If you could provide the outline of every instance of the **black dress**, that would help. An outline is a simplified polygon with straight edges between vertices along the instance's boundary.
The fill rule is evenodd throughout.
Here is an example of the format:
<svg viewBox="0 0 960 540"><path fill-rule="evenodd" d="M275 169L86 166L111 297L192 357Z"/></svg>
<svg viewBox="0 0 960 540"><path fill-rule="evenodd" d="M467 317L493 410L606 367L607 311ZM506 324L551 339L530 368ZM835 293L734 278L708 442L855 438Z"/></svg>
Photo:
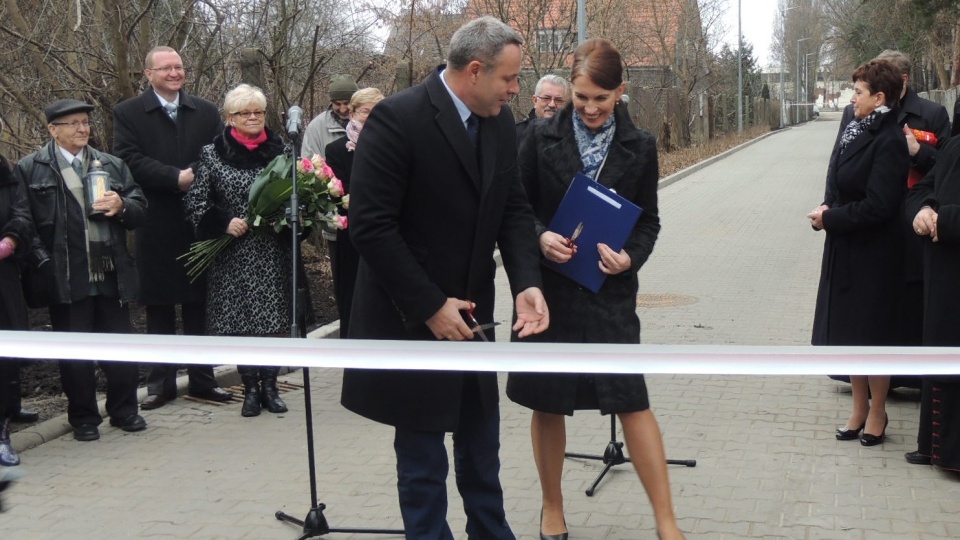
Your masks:
<svg viewBox="0 0 960 540"><path fill-rule="evenodd" d="M640 322L636 313L637 273L652 251L660 228L657 205L657 182L659 175L655 141L651 135L635 127L618 106L616 110L616 130L607 159L599 175L599 182L641 207L643 211L624 248L631 258L631 268L622 274L609 276L596 294L554 271L543 268L543 291L550 310L550 328L545 332L523 341L581 343L640 343ZM514 402L537 411L569 415L579 409L599 409L602 414L638 411L650 408L643 375L510 373L507 385L507 395ZM549 121L532 123L521 145L519 160L524 186L538 220L538 234L549 224L573 177L583 169L572 125L572 109L569 105ZM589 372L589 365L584 365L584 372Z"/></svg>

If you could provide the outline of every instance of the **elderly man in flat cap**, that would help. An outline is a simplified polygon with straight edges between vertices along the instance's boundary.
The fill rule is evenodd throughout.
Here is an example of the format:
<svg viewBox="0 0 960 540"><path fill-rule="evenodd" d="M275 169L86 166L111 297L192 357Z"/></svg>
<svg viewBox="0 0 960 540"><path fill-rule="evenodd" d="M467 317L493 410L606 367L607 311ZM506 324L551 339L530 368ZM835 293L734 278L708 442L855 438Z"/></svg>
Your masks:
<svg viewBox="0 0 960 540"><path fill-rule="evenodd" d="M48 307L53 330L66 332L130 333L129 303L137 294L136 267L127 247L127 232L145 221L146 200L127 167L119 158L99 151L88 145L90 134L89 114L95 106L78 100L62 99L49 104L44 110L52 140L38 151L20 160L14 172L26 183L28 200L36 229L27 276L28 301L32 307ZM91 441L99 438L99 425L103 420L98 410L94 361L60 360L61 383L68 400L68 419L77 441ZM98 364L107 377L107 410L110 425L126 431L142 431L147 425L139 414L137 400L138 368L135 362L104 362ZM104 192L91 203L87 178L97 161L109 176Z"/></svg>

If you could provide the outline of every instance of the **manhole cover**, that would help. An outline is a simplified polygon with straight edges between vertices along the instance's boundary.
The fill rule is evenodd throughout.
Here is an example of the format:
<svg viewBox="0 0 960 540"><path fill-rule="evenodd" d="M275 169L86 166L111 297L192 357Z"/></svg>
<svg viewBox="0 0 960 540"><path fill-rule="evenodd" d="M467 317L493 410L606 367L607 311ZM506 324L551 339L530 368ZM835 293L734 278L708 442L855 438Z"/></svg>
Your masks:
<svg viewBox="0 0 960 540"><path fill-rule="evenodd" d="M697 302L697 298L692 296L679 294L641 294L637 296L636 306L644 308L661 308L682 306L692 304Z"/></svg>

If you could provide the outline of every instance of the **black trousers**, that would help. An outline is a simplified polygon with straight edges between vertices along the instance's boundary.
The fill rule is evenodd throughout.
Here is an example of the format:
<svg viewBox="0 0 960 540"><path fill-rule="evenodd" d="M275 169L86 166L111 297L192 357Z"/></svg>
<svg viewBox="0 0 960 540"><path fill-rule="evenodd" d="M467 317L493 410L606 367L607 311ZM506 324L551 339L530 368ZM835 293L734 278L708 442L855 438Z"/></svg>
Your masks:
<svg viewBox="0 0 960 540"><path fill-rule="evenodd" d="M169 399L175 398L177 394L176 380L178 367L176 364L158 363L147 365L146 381L149 395L162 395ZM176 305L146 305L147 330L148 334L169 335L176 335ZM205 301L180 304L184 335L205 335ZM218 387L212 365L187 365L189 385L188 392L201 392Z"/></svg>
<svg viewBox="0 0 960 540"><path fill-rule="evenodd" d="M131 333L131 328L128 306L120 303L118 299L97 295L67 304L52 304L49 309L53 331L62 332ZM97 404L96 389L96 362L83 360L59 360L61 384L68 399L68 422L75 427L86 424L98 425L103 421ZM138 363L132 362L120 362L100 361L99 366L107 378L106 409L109 416L118 420L137 412Z"/></svg>
<svg viewBox="0 0 960 540"><path fill-rule="evenodd" d="M19 388L19 366L20 360L16 358L0 357L0 424L10 414L18 412L20 407Z"/></svg>

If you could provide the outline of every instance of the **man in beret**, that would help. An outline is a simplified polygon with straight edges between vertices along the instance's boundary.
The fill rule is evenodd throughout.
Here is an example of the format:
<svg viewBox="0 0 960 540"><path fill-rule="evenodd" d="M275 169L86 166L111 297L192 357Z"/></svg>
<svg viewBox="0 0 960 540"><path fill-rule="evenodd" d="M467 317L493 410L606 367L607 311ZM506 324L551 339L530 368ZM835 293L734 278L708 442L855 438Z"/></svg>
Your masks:
<svg viewBox="0 0 960 540"><path fill-rule="evenodd" d="M301 153L302 156L308 157L318 154L325 157L325 149L328 144L346 135L345 127L349 121L349 105L352 94L358 90L358 86L349 75L338 75L333 78L329 87L330 104L327 109L312 120L304 131Z"/></svg>
<svg viewBox="0 0 960 540"><path fill-rule="evenodd" d="M28 303L33 307L48 307L53 330L64 332L131 333L129 302L137 296L136 267L127 247L127 232L141 225L145 220L146 200L123 161L88 145L91 129L89 115L95 106L73 99L60 99L44 108L51 140L38 151L19 160L14 172L27 186L27 196L36 231L28 261ZM61 383L68 400L68 419L77 441L91 441L99 438L99 425L102 421L97 402L94 361L60 360ZM110 425L126 431L144 430L147 424L137 411L138 366L135 362L103 362L98 363L107 378L106 405ZM88 172L97 162L110 177L104 193L89 204Z"/></svg>
<svg viewBox="0 0 960 540"><path fill-rule="evenodd" d="M183 198L192 184L201 149L225 129L216 104L183 91L186 74L181 56L172 47L158 46L147 52L144 62L144 74L151 86L140 95L124 101L114 107L114 154L126 162L148 200L148 221L136 233L139 292L138 303L145 307L148 334L177 334L177 307L179 303L183 335L205 335L205 276L191 281L182 260L177 258L187 252L195 236L184 215ZM146 376L148 395L140 406L145 410L157 409L177 397L177 363L148 364ZM219 387L211 365L187 365L188 392L192 397L218 402L228 401L233 394Z"/></svg>

